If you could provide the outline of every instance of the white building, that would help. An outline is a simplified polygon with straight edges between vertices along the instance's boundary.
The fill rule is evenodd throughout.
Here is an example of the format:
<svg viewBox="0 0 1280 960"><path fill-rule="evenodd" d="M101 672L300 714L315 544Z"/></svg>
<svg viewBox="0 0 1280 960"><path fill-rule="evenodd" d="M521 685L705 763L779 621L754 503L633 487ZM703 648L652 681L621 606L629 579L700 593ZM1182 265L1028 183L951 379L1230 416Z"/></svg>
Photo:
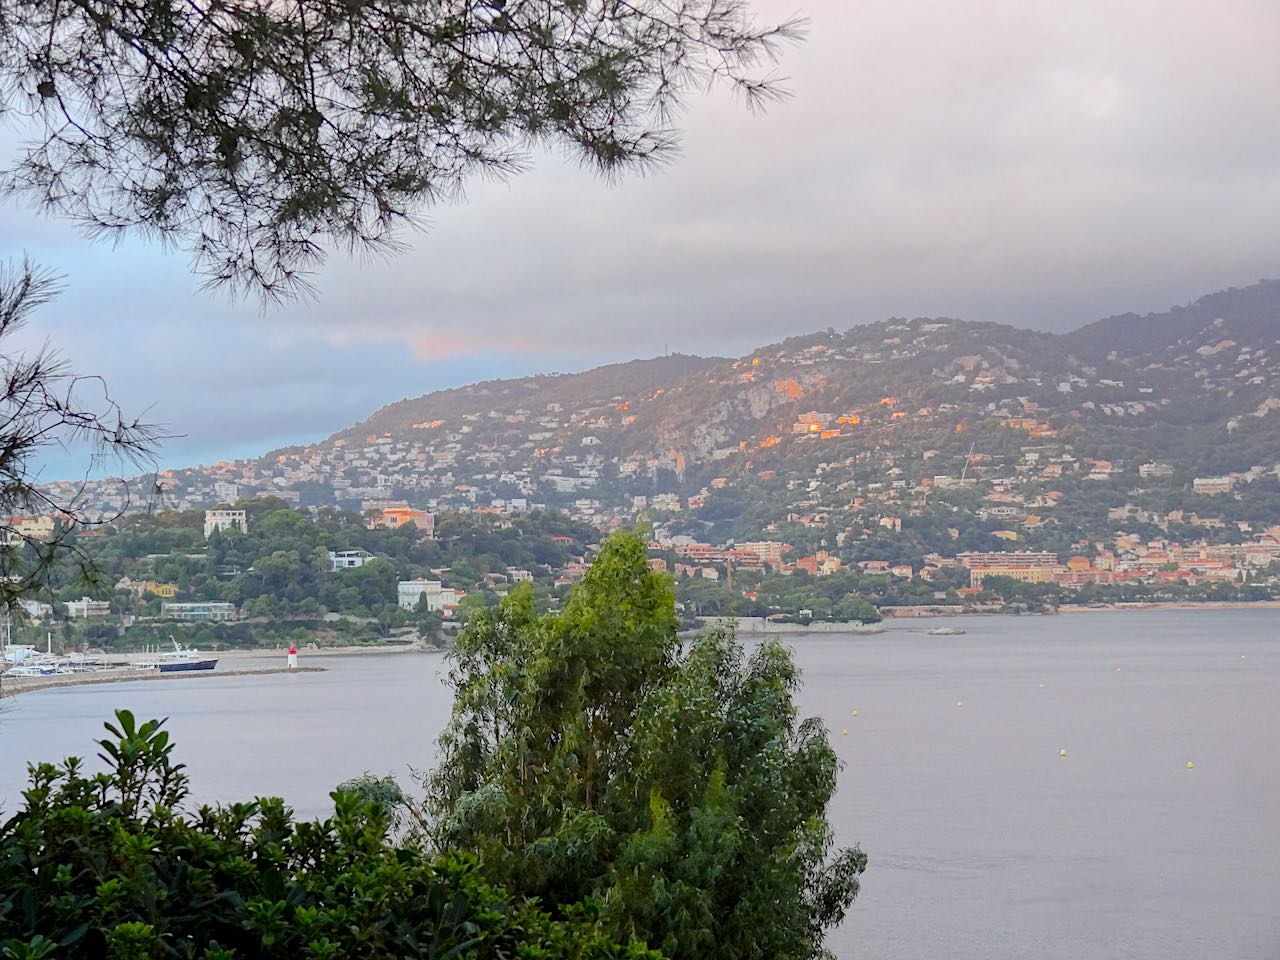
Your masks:
<svg viewBox="0 0 1280 960"><path fill-rule="evenodd" d="M781 564L783 552L788 549L786 545L779 541L745 541L734 544L737 550L753 553L763 562L775 565Z"/></svg>
<svg viewBox="0 0 1280 960"><path fill-rule="evenodd" d="M67 615L74 619L80 619L110 615L110 603L106 601L100 601L85 597L80 600L66 602Z"/></svg>
<svg viewBox="0 0 1280 960"><path fill-rule="evenodd" d="M362 549L335 551L328 551L328 556L333 572L360 567L374 558L373 555Z"/></svg>
<svg viewBox="0 0 1280 960"><path fill-rule="evenodd" d="M242 509L238 510L226 509L205 510L204 535L207 539L216 531L225 531L229 529L235 529L242 533L247 533L248 523L246 511Z"/></svg>
<svg viewBox="0 0 1280 960"><path fill-rule="evenodd" d="M17 602L21 609L25 611L27 615L35 619L40 619L51 616L53 612L53 608L51 604L24 598L19 598Z"/></svg>
<svg viewBox="0 0 1280 960"><path fill-rule="evenodd" d="M1235 483L1232 477L1220 477L1197 478L1193 479L1193 489L1195 493L1205 495L1218 495L1231 492Z"/></svg>
<svg viewBox="0 0 1280 960"><path fill-rule="evenodd" d="M228 602L211 601L207 602L161 602L161 617L168 619L191 621L225 621L233 619L236 613L235 604Z"/></svg>
<svg viewBox="0 0 1280 960"><path fill-rule="evenodd" d="M420 598L425 598L427 610L433 612L444 612L447 616L465 595L464 591L444 587L441 581L422 579L414 579L398 582L398 604L402 609L417 610Z"/></svg>
<svg viewBox="0 0 1280 960"><path fill-rule="evenodd" d="M554 474L550 474L543 477L543 482L549 485L558 493L572 493L592 488L596 485L596 477L573 477Z"/></svg>
<svg viewBox="0 0 1280 960"><path fill-rule="evenodd" d="M37 516L17 516L9 517L7 524L9 537L8 542L19 543L25 541L31 541L52 542L56 537L60 526L52 515L39 515Z"/></svg>

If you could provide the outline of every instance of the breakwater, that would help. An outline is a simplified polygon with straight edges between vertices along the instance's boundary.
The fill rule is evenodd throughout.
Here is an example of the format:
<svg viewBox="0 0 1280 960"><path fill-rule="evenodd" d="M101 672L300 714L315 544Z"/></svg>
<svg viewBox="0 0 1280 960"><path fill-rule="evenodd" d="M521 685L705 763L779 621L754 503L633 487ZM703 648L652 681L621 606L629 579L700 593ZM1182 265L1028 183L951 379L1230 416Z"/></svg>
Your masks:
<svg viewBox="0 0 1280 960"><path fill-rule="evenodd" d="M297 674L322 672L327 668L315 666L292 668L282 667L250 668L235 670L188 671L168 673L144 673L128 671L57 675L29 678L0 678L0 691L5 697L55 687L93 685L110 683L191 680L212 677L234 677L290 673Z"/></svg>

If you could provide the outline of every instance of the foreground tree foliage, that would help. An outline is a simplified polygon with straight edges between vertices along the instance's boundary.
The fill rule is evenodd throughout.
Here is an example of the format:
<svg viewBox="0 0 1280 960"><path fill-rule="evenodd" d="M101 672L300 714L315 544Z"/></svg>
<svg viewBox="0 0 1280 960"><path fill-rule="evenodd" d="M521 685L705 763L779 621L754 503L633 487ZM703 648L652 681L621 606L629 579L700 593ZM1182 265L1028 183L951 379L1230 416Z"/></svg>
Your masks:
<svg viewBox="0 0 1280 960"><path fill-rule="evenodd" d="M384 806L353 791L335 791L335 815L321 822L297 822L279 799L263 799L184 814L178 809L188 791L183 767L170 759L173 747L157 720L138 724L127 711L119 711L110 738L100 741L109 772L87 776L79 760L33 766L22 809L0 827L0 957L22 960L49 958L117 958L121 960L272 958L521 958L554 960L658 960L658 955L638 945L619 946L604 936L591 904L559 905L556 920L535 906L515 900L484 880L474 860L463 856L430 857L414 845L388 842Z"/></svg>
<svg viewBox="0 0 1280 960"><path fill-rule="evenodd" d="M521 895L537 896L549 904L595 898L613 937L642 939L674 959L822 958L824 932L840 920L856 895L866 858L858 849L831 852L832 838L825 811L835 789L838 763L819 720L798 722L792 696L799 678L787 652L775 642L765 643L749 657L726 632L705 633L681 649L669 581L646 567L643 541L633 534L614 534L559 615L536 616L527 593L510 596L497 611L480 613L460 636L452 678L457 691L453 719L442 739L443 761L429 782L430 829L441 850L478 853L485 876Z"/></svg>
<svg viewBox="0 0 1280 960"><path fill-rule="evenodd" d="M755 101L776 91L757 67L773 58L777 41L795 34L794 24L757 28L741 0L242 0L187 3L159 0L0 0L0 105L31 121L40 137L18 156L6 186L109 236L136 229L188 248L211 279L277 296L290 292L331 241L360 248L394 243L394 228L477 175L503 175L519 170L531 145L553 145L608 173L662 157L674 144L671 115L691 89L722 79Z"/></svg>

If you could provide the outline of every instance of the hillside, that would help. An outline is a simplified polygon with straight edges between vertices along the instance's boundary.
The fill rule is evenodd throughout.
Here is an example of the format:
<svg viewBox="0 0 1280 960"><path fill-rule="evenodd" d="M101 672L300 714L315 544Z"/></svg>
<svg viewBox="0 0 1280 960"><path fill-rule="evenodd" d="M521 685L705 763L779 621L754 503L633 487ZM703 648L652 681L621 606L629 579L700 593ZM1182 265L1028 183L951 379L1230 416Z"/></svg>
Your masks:
<svg viewBox="0 0 1280 960"><path fill-rule="evenodd" d="M1166 360L1171 351L1176 355L1181 349L1197 350L1225 339L1262 344L1280 337L1280 280L1268 280L1243 288L1234 288L1205 296L1188 305L1143 316L1128 314L1107 318L1087 325L1063 337L1069 349L1090 360L1101 360L1113 354L1131 363L1149 363Z"/></svg>
<svg viewBox="0 0 1280 960"><path fill-rule="evenodd" d="M1243 289L1225 291L1158 315L1111 317L1062 336L998 325L943 319L895 320L790 339L734 360L677 356L606 366L583 373L488 382L399 401L330 439L350 444L377 438L411 442L439 428L449 433L469 419L474 427L452 442L462 451L514 453L539 433L538 448L561 453L585 446L607 459L666 458L684 466L731 457L777 437L779 448L768 459L796 452L792 438L797 417L809 411L859 423L820 423L840 430L835 447L909 436L941 442L962 423L991 416L1036 416L1059 428L1080 428L1100 454L1134 448L1185 462L1190 469L1210 472L1246 468L1280 436L1280 416L1267 417L1280 403L1280 281L1269 281Z"/></svg>
<svg viewBox="0 0 1280 960"><path fill-rule="evenodd" d="M607 365L576 374L546 375L482 382L397 402L381 408L370 417L334 435L331 439L355 440L366 435L406 435L419 423L439 419L459 418L484 407L521 408L527 405L551 405L572 406L582 397L599 397L620 393L632 395L649 393L679 379L698 376L720 360L677 354L671 356Z"/></svg>
<svg viewBox="0 0 1280 960"><path fill-rule="evenodd" d="M359 508L396 499L435 511L517 513L540 506L558 507L600 527L632 522L639 511L691 535L748 538L783 531L802 540L819 527L865 540L868 529L931 524L931 535L913 535L917 552L936 542L936 529L971 530L973 543L991 545L996 534L1023 543L1059 544L1112 533L1110 515L1127 504L1158 525L1204 515L1207 502L1192 491L1193 478L1237 473L1245 483L1274 471L1280 451L1280 281L1218 293L1158 315L1110 317L1065 335L943 318L900 319L794 337L737 358L664 357L607 366L580 373L487 382L399 401L321 443L206 469L169 471L158 479L168 505L191 509L267 493L304 505ZM105 512L121 507L118 490L104 483L90 491L90 501ZM1276 524L1266 505L1236 503L1242 517ZM964 496L940 513L938 491L959 485ZM1232 514L1215 501L1212 530L1220 530Z"/></svg>

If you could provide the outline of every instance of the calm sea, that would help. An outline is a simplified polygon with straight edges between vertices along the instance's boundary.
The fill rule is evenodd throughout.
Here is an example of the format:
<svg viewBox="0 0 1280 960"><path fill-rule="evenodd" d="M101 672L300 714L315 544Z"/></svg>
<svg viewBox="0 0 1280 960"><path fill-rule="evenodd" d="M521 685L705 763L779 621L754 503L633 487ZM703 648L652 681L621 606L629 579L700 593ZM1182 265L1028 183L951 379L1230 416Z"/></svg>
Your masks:
<svg viewBox="0 0 1280 960"><path fill-rule="evenodd" d="M1112 958L1274 960L1280 957L1280 611L1185 611L952 619L965 636L930 637L923 631L944 621L893 626L875 636L814 635L788 638L805 673L801 710L825 718L845 765L832 814L840 842L860 844L871 859L859 901L829 944L839 958L1037 960ZM325 657L326 673L105 685L44 691L10 701L0 715L0 805L13 810L28 761L94 753L91 741L116 705L146 716L167 716L200 800L232 800L256 794L282 794L304 815L324 814L333 785L362 771L407 775L434 763L433 741L450 711L442 658L426 655Z"/></svg>

